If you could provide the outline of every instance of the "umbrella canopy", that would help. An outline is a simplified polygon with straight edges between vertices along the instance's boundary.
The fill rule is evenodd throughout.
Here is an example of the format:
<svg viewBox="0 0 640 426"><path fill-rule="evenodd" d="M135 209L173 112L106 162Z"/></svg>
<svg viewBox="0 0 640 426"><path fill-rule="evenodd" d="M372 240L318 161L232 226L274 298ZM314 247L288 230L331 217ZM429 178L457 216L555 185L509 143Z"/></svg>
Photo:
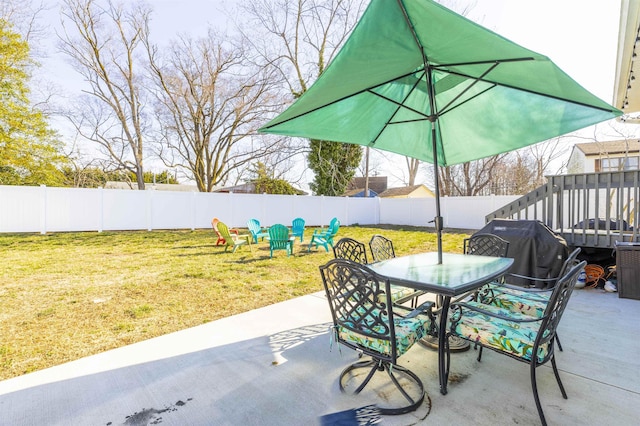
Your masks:
<svg viewBox="0 0 640 426"><path fill-rule="evenodd" d="M322 75L295 103L260 129L261 132L364 145L445 166L461 163L510 151L564 134L623 114L583 88L546 57L518 45L430 0L372 0L348 40ZM436 197L436 229L440 230L439 202ZM439 191L436 178L436 196Z"/></svg>

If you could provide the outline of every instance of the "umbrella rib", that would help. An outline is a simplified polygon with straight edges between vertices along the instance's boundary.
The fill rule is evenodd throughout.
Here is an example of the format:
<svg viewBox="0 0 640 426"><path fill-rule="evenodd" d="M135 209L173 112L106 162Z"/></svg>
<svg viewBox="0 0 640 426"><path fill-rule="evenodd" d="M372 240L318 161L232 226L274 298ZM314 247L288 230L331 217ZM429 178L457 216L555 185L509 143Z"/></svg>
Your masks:
<svg viewBox="0 0 640 426"><path fill-rule="evenodd" d="M429 119L425 114L418 110L416 110L403 104L408 98L413 91L421 81L422 77L426 74L426 70L423 70L423 75L417 79L413 86L409 91L402 101L403 102L398 102L390 98L384 96L378 93L371 90L367 90L372 94L397 105L396 109L389 120L384 124L378 133L373 139L370 143L369 146L375 145L378 139L390 123L391 124L395 124L395 122L391 122L391 118L395 116L401 108L404 108L425 117L425 119ZM414 121L422 121L420 120L411 120Z"/></svg>
<svg viewBox="0 0 640 426"><path fill-rule="evenodd" d="M454 106L450 108L451 102L441 111L440 116L442 116L455 109L463 105L479 96L496 87L496 86L495 82L493 85L485 89L473 96Z"/></svg>
<svg viewBox="0 0 640 426"><path fill-rule="evenodd" d="M501 83L488 79L482 79L466 74L454 71L446 71L450 74L468 78L476 79L483 82L492 84L493 86L491 88L498 86L545 97L552 99L558 100L573 104L596 109L607 112L614 112L616 109L609 109L602 107L572 100L553 95L535 91L511 85Z"/></svg>
<svg viewBox="0 0 640 426"><path fill-rule="evenodd" d="M470 84L441 109L440 115L443 115L445 111L461 97L480 81L487 75L496 68L500 64L497 62L494 63L478 77L473 78L473 82ZM468 100L461 103L460 105L466 103ZM471 98L472 100L475 96ZM485 91L481 92L484 93ZM456 107L452 108L453 109Z"/></svg>
<svg viewBox="0 0 640 426"><path fill-rule="evenodd" d="M359 95L366 92L375 93L370 91L373 89L410 76L418 73L422 69L418 69L397 77L388 80L371 87L366 88L334 100L328 103L321 105L299 114L282 121L280 121L264 127L264 129L269 129L299 118L342 101L349 98Z"/></svg>
<svg viewBox="0 0 640 426"><path fill-rule="evenodd" d="M499 63L515 62L526 61L531 61L536 59L532 57L523 57L521 58L497 59L478 61L467 62L453 63L444 64L432 65L432 67L437 69L445 67L453 67L460 66L477 65Z"/></svg>
<svg viewBox="0 0 640 426"><path fill-rule="evenodd" d="M368 92L398 106L398 107L392 116L394 116L400 108L403 108L422 116L426 119L429 119L430 116L420 111L403 104L403 103L387 97L385 96L370 90L368 90Z"/></svg>

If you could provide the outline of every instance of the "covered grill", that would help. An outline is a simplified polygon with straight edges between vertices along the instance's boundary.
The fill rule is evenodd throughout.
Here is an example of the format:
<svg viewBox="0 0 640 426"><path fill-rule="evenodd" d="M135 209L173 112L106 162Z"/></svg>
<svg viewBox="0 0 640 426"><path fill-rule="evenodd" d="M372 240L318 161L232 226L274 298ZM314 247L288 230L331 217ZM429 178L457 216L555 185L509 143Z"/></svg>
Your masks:
<svg viewBox="0 0 640 426"><path fill-rule="evenodd" d="M535 220L518 220L494 219L477 233L488 233L497 235L509 242L508 257L514 258L514 263L509 273L538 278L555 278L559 273L563 263L569 255L569 249L565 239L555 233L542 222ZM509 277L510 284L543 288L546 284L532 280Z"/></svg>

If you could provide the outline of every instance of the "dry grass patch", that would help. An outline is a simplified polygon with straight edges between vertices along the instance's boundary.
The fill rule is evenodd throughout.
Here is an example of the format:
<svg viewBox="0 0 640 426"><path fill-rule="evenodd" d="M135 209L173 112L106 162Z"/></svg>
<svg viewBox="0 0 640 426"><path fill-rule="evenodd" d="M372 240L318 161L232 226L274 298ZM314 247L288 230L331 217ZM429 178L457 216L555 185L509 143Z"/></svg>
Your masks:
<svg viewBox="0 0 640 426"><path fill-rule="evenodd" d="M307 253L308 235L304 244L296 243L293 256L287 258L285 251L275 251L273 260L269 258L268 242L240 248L234 253L225 253L223 248L214 246L215 240L210 230L188 231L121 232L0 235L1 265L0 280L0 379L5 379L250 310L322 290L318 267L334 257L322 249ZM419 229L386 229L371 227L343 227L338 234L367 242L373 234L380 233L392 239L398 255L435 250L435 234ZM449 232L444 235L444 251L460 252L466 233Z"/></svg>

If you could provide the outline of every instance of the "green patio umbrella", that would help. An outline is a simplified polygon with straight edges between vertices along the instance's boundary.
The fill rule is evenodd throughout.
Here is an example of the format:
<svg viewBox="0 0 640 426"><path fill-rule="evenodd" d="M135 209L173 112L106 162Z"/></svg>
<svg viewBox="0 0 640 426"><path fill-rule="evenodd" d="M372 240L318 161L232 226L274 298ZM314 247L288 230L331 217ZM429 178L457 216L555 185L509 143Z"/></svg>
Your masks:
<svg viewBox="0 0 640 426"><path fill-rule="evenodd" d="M363 145L427 161L436 167L462 163L514 150L616 117L622 113L583 88L545 56L524 48L430 0L372 0L349 38L326 70L300 98L279 115L261 128L259 132ZM442 252L441 242L442 220L440 209L438 177L436 172L436 212L435 225L438 235L438 253Z"/></svg>

